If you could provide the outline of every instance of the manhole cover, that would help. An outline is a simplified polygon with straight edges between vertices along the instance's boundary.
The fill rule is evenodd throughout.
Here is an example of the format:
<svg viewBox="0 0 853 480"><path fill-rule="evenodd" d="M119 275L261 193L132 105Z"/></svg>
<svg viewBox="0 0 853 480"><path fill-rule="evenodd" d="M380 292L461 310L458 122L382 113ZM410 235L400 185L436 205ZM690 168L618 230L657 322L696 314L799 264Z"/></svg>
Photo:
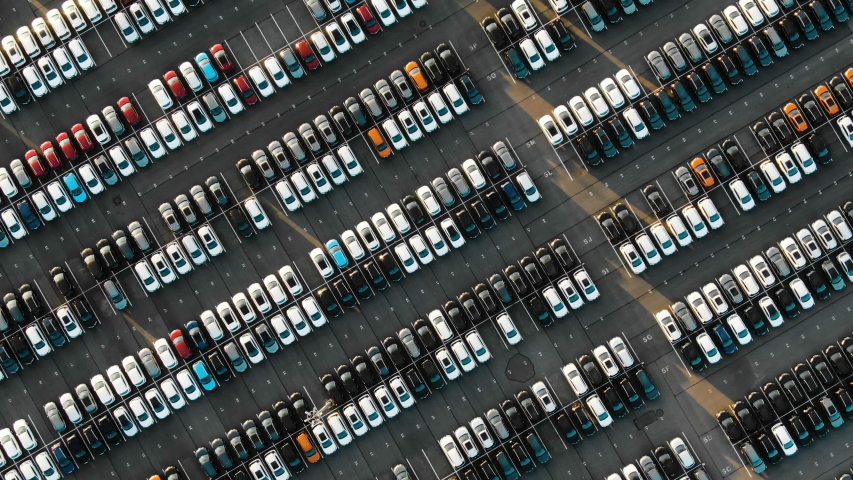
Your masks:
<svg viewBox="0 0 853 480"><path fill-rule="evenodd" d="M531 360L527 357L520 354L516 354L508 361L505 373L508 379L517 382L526 382L535 376L535 369Z"/></svg>
<svg viewBox="0 0 853 480"><path fill-rule="evenodd" d="M121 205L123 202L121 196L118 196L114 197L112 201L113 201L114 205L119 206L117 205Z"/></svg>

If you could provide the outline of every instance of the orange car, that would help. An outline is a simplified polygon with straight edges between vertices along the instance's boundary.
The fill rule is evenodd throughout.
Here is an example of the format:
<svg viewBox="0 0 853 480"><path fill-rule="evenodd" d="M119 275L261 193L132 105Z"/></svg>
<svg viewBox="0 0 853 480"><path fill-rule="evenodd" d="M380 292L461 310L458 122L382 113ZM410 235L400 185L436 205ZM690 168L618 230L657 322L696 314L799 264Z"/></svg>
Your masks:
<svg viewBox="0 0 853 480"><path fill-rule="evenodd" d="M715 181L712 175L710 170L705 162L703 158L697 157L691 163L691 167L693 168L694 172L700 180L704 187L708 188L714 185Z"/></svg>
<svg viewBox="0 0 853 480"><path fill-rule="evenodd" d="M426 78L420 68L417 62L413 61L406 64L405 69L409 77L419 91L419 92L423 93L429 89L429 84Z"/></svg>
<svg viewBox="0 0 853 480"><path fill-rule="evenodd" d="M298 443L302 450L305 455L306 459L311 463L316 463L321 457L319 453L318 453L309 436L306 431L302 431L296 438L296 442Z"/></svg>
<svg viewBox="0 0 853 480"><path fill-rule="evenodd" d="M385 158L389 157L392 152L391 148L388 146L384 138L378 128L373 128L367 132L367 134L375 148L380 157Z"/></svg>
<svg viewBox="0 0 853 480"><path fill-rule="evenodd" d="M804 132L810 127L806 121L799 110L797 105L792 102L787 104L782 108L787 117L790 122L796 131L800 133Z"/></svg>
<svg viewBox="0 0 853 480"><path fill-rule="evenodd" d="M833 96L828 88L824 85L821 85L814 89L814 94L817 98L819 102L828 115L836 115L840 110Z"/></svg>
<svg viewBox="0 0 853 480"><path fill-rule="evenodd" d="M853 86L853 68L848 68L844 73L844 75L848 83L849 83L852 88Z"/></svg>

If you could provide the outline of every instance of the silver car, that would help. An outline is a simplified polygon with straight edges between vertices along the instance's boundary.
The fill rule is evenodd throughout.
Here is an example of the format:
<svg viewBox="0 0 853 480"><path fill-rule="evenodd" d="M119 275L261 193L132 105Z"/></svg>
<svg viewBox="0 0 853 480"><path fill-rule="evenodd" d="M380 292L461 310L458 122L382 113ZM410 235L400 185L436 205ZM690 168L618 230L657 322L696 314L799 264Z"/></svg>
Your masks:
<svg viewBox="0 0 853 480"><path fill-rule="evenodd" d="M337 136L333 128L325 115L318 115L314 120L314 125L329 145L335 145L338 141Z"/></svg>
<svg viewBox="0 0 853 480"><path fill-rule="evenodd" d="M141 225L137 220L128 225L128 230L131 236L134 240L137 246L140 250L144 252L148 251L151 247L151 245L144 230Z"/></svg>
<svg viewBox="0 0 853 480"><path fill-rule="evenodd" d="M195 185L190 189L190 193L197 206L203 215L209 215L213 212L212 207L209 201L203 188L199 185Z"/></svg>
<svg viewBox="0 0 853 480"><path fill-rule="evenodd" d="M298 129L298 131L303 140L309 148L315 153L321 151L322 147L319 142L313 129L309 123L303 123Z"/></svg>
<svg viewBox="0 0 853 480"><path fill-rule="evenodd" d="M120 135L124 133L125 128L118 116L116 112L114 107L108 106L102 110L102 114L104 118L112 130L116 135Z"/></svg>
<svg viewBox="0 0 853 480"><path fill-rule="evenodd" d="M404 328L398 332L398 336L406 349L410 356L414 359L418 358L420 355L420 349L411 332L408 328Z"/></svg>
<svg viewBox="0 0 853 480"><path fill-rule="evenodd" d="M652 51L647 55L647 60L651 66L655 71L656 75L662 80L667 80L673 75L662 56L658 51Z"/></svg>
<svg viewBox="0 0 853 480"><path fill-rule="evenodd" d="M389 78L395 87L397 91L404 100L407 100L413 97L413 92L410 87L405 75L399 70L394 70L389 76Z"/></svg>
<svg viewBox="0 0 853 480"><path fill-rule="evenodd" d="M673 42L668 42L663 46L663 50L672 63L676 70L681 71L687 67L687 63L677 45Z"/></svg>
<svg viewBox="0 0 853 480"><path fill-rule="evenodd" d="M516 166L516 162L503 141L498 141L491 147L494 153L500 160L503 164L507 170L513 170Z"/></svg>
<svg viewBox="0 0 853 480"><path fill-rule="evenodd" d="M272 180L276 177L276 173L271 165L268 158L266 154L263 150L259 149L254 151L251 155L253 161L257 167L261 172L268 180Z"/></svg>
<svg viewBox="0 0 853 480"><path fill-rule="evenodd" d="M457 168L453 168L447 172L447 176L450 181L453 185L460 197L467 197L471 193L471 189L461 172Z"/></svg>
<svg viewBox="0 0 853 480"><path fill-rule="evenodd" d="M733 35L729 27L720 15L715 14L709 18L709 23L711 27L715 30L723 44L729 44L733 39Z"/></svg>
<svg viewBox="0 0 853 480"><path fill-rule="evenodd" d="M368 110L371 115L376 119L381 119L384 115L384 114L372 91L368 88L366 88L359 93L359 97L361 101Z"/></svg>
<svg viewBox="0 0 853 480"><path fill-rule="evenodd" d="M279 141L275 140L268 144L267 149L271 155L279 165L285 172L289 171L291 169L291 165L290 160L287 156L284 149Z"/></svg>
<svg viewBox="0 0 853 480"><path fill-rule="evenodd" d="M284 142L291 154L297 161L301 162L305 160L306 154L304 150L300 144L296 135L292 132L287 132L283 137Z"/></svg>
<svg viewBox="0 0 853 480"><path fill-rule="evenodd" d="M445 206L450 207L455 203L455 199L449 187L444 179L440 177L438 177L432 181L431 184L433 188Z"/></svg>
<svg viewBox="0 0 853 480"><path fill-rule="evenodd" d="M383 79L381 79L376 82L374 86L382 101L389 111L395 111L398 107L398 102L388 82Z"/></svg>
<svg viewBox="0 0 853 480"><path fill-rule="evenodd" d="M319 23L325 20L327 16L325 9L324 9L320 0L304 0L304 2L309 11Z"/></svg>
<svg viewBox="0 0 853 480"><path fill-rule="evenodd" d="M702 53L699 47L696 43L693 37L688 33L683 33L678 39L680 44L685 50L688 54L693 62L700 62L703 57Z"/></svg>

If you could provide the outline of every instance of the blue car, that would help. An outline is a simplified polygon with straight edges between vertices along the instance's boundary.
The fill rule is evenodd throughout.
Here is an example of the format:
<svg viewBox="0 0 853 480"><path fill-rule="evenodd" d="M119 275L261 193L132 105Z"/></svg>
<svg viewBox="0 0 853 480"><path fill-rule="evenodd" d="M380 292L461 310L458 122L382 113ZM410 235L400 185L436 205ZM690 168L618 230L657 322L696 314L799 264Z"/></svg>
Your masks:
<svg viewBox="0 0 853 480"><path fill-rule="evenodd" d="M70 459L64 447L61 443L57 442L57 443L51 446L50 449L57 462L59 469L64 473L68 474L72 473L75 469L75 465Z"/></svg>
<svg viewBox="0 0 853 480"><path fill-rule="evenodd" d="M501 189L508 199L513 210L517 211L522 209L526 206L518 193L516 187L512 183L508 181L501 185Z"/></svg>
<svg viewBox="0 0 853 480"><path fill-rule="evenodd" d="M70 193L73 200L78 203L82 203L88 198L86 193L82 187L77 175L73 172L69 172L62 177L63 182Z"/></svg>
<svg viewBox="0 0 853 480"><path fill-rule="evenodd" d="M737 346L734 342L726 329L721 325L717 325L713 330L716 335L719 342L722 346L725 353L729 354L733 354L737 350Z"/></svg>
<svg viewBox="0 0 853 480"><path fill-rule="evenodd" d="M210 82L214 82L218 80L219 76L218 72L211 61L209 57L206 53L200 53L196 55L194 60L204 75L206 79Z"/></svg>
<svg viewBox="0 0 853 480"><path fill-rule="evenodd" d="M333 239L326 242L325 246L327 250L333 259L338 268L342 269L348 266L349 262L347 256L344 252L338 241Z"/></svg>
<svg viewBox="0 0 853 480"><path fill-rule="evenodd" d="M203 389L208 391L212 390L216 387L216 383L212 376L209 373L206 366L203 361L199 360L192 365L193 372L195 373Z"/></svg>
<svg viewBox="0 0 853 480"><path fill-rule="evenodd" d="M17 205L18 210L24 223L25 223L28 229L33 230L37 229L41 226L41 222L38 217L35 213L35 211L27 200L21 200Z"/></svg>

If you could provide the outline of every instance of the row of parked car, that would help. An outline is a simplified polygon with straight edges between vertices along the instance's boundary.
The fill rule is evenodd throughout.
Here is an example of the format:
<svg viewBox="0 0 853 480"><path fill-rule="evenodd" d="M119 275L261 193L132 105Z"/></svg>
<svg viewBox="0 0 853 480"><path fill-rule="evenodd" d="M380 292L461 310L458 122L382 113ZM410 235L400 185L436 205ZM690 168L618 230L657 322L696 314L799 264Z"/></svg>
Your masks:
<svg viewBox="0 0 853 480"><path fill-rule="evenodd" d="M675 437L667 443L654 449L653 454L657 461L657 465L650 455L643 455L637 462L639 469L633 464L629 464L620 469L620 473L609 474L604 480L641 480L645 478L652 480L663 480L667 478L679 478L679 480L689 480L691 476L682 474L691 474L694 480L710 480L711 478L704 468L693 455L692 447L687 444L681 437ZM640 475L641 468L645 476Z"/></svg>
<svg viewBox="0 0 853 480"><path fill-rule="evenodd" d="M58 480L61 476L57 468L56 463L45 450L39 451L38 440L26 419L18 419L12 424L12 428L3 428L0 432L0 444L5 455L0 454L0 467L7 467L7 456L9 463L9 469L4 473L4 477L10 480L33 479Z"/></svg>
<svg viewBox="0 0 853 480"><path fill-rule="evenodd" d="M427 5L426 0L391 0L391 4L393 11L386 0L369 0L374 10L378 13L379 19L383 26L387 27L393 25L399 19L406 17L412 13L412 7L419 9ZM344 11L344 4L348 7L355 4L355 0L345 0L345 4L338 0L303 0L309 11L318 23L322 23L329 19L330 13L333 21L335 16ZM342 20L349 12L347 12L339 16ZM361 6L356 8L364 7L368 4L364 2Z"/></svg>
<svg viewBox="0 0 853 480"><path fill-rule="evenodd" d="M842 290L845 286L844 276L853 282L853 257L843 249L843 244L853 239L853 232L841 212L834 210L766 250L763 255L756 255L700 289L687 295L684 302L678 302L666 310L656 313L655 317L668 339L675 344L683 339L682 329L688 334L697 330L700 326L709 325L717 318L726 320L708 329L713 333L701 332L694 340L702 354L701 358L692 342L683 342L679 348L695 371L705 370L706 362L713 365L722 359L719 349L728 354L734 353L740 345L747 345L753 340L752 333L763 336L768 330L767 324L777 328L784 323L783 314L790 319L815 306L815 297L822 300L828 298L832 290ZM735 309L747 302L751 304L741 311L746 321ZM832 252L837 252L835 264L830 257Z"/></svg>
<svg viewBox="0 0 853 480"><path fill-rule="evenodd" d="M844 417L853 421L853 391L849 382L853 357L853 338L848 336L837 343L833 343L804 362L798 363L789 371L785 371L757 390L730 405L728 410L717 412L716 418L726 435L742 454L755 473L763 472L768 464L776 465L784 458L796 454L800 447L811 445L816 438L824 437L830 430L841 427L844 423Z"/></svg>

